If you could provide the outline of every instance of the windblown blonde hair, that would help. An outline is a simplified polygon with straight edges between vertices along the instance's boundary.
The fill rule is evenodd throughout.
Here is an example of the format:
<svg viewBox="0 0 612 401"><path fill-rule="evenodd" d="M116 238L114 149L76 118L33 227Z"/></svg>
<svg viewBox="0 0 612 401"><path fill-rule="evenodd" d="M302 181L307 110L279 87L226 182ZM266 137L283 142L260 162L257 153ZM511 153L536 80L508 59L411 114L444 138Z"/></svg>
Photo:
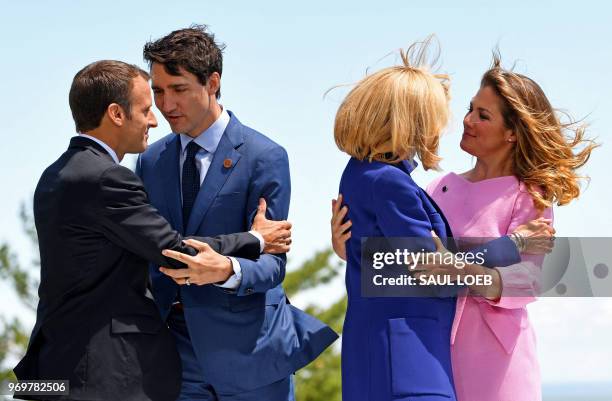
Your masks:
<svg viewBox="0 0 612 401"><path fill-rule="evenodd" d="M366 159L392 163L418 156L425 169L438 168L438 162L442 159L437 155L440 135L447 124L450 114L448 107L449 97L449 79L447 75L433 73L429 70L435 62L427 62L427 51L434 36L429 36L425 41L416 43L409 47L407 51L400 50L402 65L389 67L367 76L357 83L344 100L336 114L334 132L335 141L339 149L360 160Z"/></svg>
<svg viewBox="0 0 612 401"><path fill-rule="evenodd" d="M563 205L578 197L580 193L580 180L586 178L578 175L575 171L587 162L593 149L599 145L585 137L586 124L575 123L568 114L554 110L540 86L533 80L523 75L502 68L499 54L494 51L492 67L482 76L481 87L490 87L500 96L502 113L506 128L511 129L516 135L516 144L513 151L513 170L518 179L524 182L537 208L541 210L554 204ZM561 123L560 114L565 114L569 123Z"/></svg>

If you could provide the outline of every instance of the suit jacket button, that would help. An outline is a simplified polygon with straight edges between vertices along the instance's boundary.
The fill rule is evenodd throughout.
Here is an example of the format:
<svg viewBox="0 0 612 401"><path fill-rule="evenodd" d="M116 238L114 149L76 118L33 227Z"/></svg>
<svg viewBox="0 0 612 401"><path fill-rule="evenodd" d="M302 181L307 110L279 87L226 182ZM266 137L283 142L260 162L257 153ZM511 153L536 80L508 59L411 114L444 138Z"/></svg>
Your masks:
<svg viewBox="0 0 612 401"><path fill-rule="evenodd" d="M448 190L447 186L446 185L442 187L442 192L447 192Z"/></svg>
<svg viewBox="0 0 612 401"><path fill-rule="evenodd" d="M247 288L245 292L247 293L245 294L251 294L255 291L251 288Z"/></svg>

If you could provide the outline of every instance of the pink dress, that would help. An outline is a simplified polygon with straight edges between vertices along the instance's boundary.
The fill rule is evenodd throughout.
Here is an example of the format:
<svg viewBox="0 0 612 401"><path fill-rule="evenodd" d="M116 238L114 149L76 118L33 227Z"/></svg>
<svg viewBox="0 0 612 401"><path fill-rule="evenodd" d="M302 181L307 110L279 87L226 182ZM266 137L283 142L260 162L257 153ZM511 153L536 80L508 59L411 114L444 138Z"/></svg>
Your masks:
<svg viewBox="0 0 612 401"><path fill-rule="evenodd" d="M501 299L497 303L478 296L462 294L458 299L451 337L451 350L453 373L458 401L541 401L541 390L539 366L537 358L535 333L529 321L526 305L534 301L538 285L538 272L543 260L542 256L522 255L522 263L499 269L503 286ZM539 217L532 200L524 185L513 176L500 177L473 183L453 172L435 180L428 186L427 191L440 207L448 220L454 237L483 237L496 238L511 233L517 226ZM542 216L552 219L552 209L546 209Z"/></svg>

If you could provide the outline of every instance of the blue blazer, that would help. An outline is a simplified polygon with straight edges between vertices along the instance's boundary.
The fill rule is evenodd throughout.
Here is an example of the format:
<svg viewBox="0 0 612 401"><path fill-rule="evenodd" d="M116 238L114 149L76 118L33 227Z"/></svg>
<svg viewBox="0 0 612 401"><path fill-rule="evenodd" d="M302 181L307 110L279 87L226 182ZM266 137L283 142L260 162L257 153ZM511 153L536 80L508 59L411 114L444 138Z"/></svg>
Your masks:
<svg viewBox="0 0 612 401"><path fill-rule="evenodd" d="M392 400L447 401L456 399L450 357L450 335L455 309L455 297L427 298L423 297L367 298L361 296L361 245L363 237L424 237L420 245L430 251L436 250L429 231L434 230L440 238L452 237L449 225L434 201L413 180L410 175L416 164L406 160L394 165L388 163L361 161L351 158L341 178L340 190L349 209L348 218L353 222L351 239L347 242L347 259L346 282L348 297L348 307L344 325L342 343L342 384L344 401L383 401ZM489 259L484 264L498 266L520 260L515 247L509 239L503 238L489 243L497 251L488 253Z"/></svg>
<svg viewBox="0 0 612 401"><path fill-rule="evenodd" d="M194 350L198 358L206 381L212 384L216 391L227 394L246 392L285 378L314 359L337 338L336 334L326 325L289 304L281 285L285 275L286 256L262 254L258 260L239 259L242 271L242 281L237 291L231 291L212 285L181 287L181 295L185 317ZM287 153L283 148L255 130L241 124L234 114L230 112L230 121L221 139L194 205L187 227L183 227L179 165L180 137L173 133L152 144L139 158L136 170L143 181L151 202L175 229L186 236L195 235L199 236L248 231L257 209L259 197L265 197L268 206L267 213L269 219L282 220L287 218L290 198L290 179ZM158 266L150 266L153 293L163 317L167 317L171 304L177 297L178 285L158 271ZM231 166L227 167L227 159L231 160Z"/></svg>

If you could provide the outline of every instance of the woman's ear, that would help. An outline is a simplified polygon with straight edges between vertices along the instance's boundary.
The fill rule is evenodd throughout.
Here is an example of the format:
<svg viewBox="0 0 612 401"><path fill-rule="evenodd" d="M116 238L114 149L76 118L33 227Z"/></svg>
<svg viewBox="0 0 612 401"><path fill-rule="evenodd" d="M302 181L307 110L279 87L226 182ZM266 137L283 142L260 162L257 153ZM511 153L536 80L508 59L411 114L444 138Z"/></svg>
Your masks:
<svg viewBox="0 0 612 401"><path fill-rule="evenodd" d="M513 130L506 130L505 134L504 134L506 142L513 143L514 143L517 141L517 137Z"/></svg>

